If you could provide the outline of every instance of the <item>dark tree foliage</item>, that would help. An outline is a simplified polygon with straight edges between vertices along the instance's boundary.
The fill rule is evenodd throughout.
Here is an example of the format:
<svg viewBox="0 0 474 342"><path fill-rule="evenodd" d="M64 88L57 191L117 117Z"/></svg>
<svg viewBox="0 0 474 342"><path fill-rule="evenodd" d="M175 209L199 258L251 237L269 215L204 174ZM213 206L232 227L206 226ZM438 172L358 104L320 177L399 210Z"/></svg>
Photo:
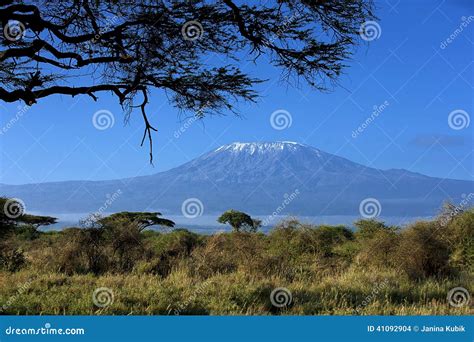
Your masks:
<svg viewBox="0 0 474 342"><path fill-rule="evenodd" d="M255 232L261 225L261 221L257 219L253 219L247 214L243 212L238 211L231 209L223 213L217 220L219 223L231 225L234 231L241 232L239 231Z"/></svg>
<svg viewBox="0 0 474 342"><path fill-rule="evenodd" d="M41 216L26 214L22 203L15 199L11 199L3 197L0 197L0 235L20 226L25 225L34 227L36 229L42 226L51 225L57 223L57 219L53 217L45 216Z"/></svg>
<svg viewBox="0 0 474 342"><path fill-rule="evenodd" d="M242 72L239 67L241 61L268 62L281 69L285 79L303 79L318 90L327 89L330 83L336 81L359 39L358 34L362 23L373 18L371 0L278 0L273 2L220 0L216 1L193 0L189 1L144 0L96 1L87 0L37 1L3 0L0 4L0 22L2 34L0 38L0 100L8 102L22 101L28 105L33 105L43 98L55 94L72 96L87 95L96 101L99 92L110 92L116 96L126 113L127 120L133 107L140 108L145 126L143 141L148 137L150 144L150 158L152 158L152 128L145 110L150 89L157 88L165 91L171 103L181 110L194 112L196 117L201 118L208 114L222 113L223 108L235 112L235 102L239 100L256 101L254 85L260 81ZM269 58L258 58L265 53Z"/></svg>
<svg viewBox="0 0 474 342"><path fill-rule="evenodd" d="M57 223L57 218L46 216L41 216L26 214L22 216L21 215L20 220L21 222L28 225L31 225L37 228L41 226L46 226L51 225Z"/></svg>
<svg viewBox="0 0 474 342"><path fill-rule="evenodd" d="M9 203L7 198L1 197L0 198L0 236L14 227L16 223L14 218L15 214L12 218L12 215L8 214L8 207Z"/></svg>
<svg viewBox="0 0 474 342"><path fill-rule="evenodd" d="M156 212L119 212L106 217L99 220L98 222L105 227L112 226L118 222L128 222L136 224L140 232L141 231L148 227L156 225L168 227L174 227L175 223L173 221L159 217L163 214Z"/></svg>
<svg viewBox="0 0 474 342"><path fill-rule="evenodd" d="M368 240L373 238L380 232L395 233L397 230L397 228L392 226L387 226L384 222L378 221L374 219L361 219L353 223L356 228L357 228L356 233L357 238L361 240Z"/></svg>

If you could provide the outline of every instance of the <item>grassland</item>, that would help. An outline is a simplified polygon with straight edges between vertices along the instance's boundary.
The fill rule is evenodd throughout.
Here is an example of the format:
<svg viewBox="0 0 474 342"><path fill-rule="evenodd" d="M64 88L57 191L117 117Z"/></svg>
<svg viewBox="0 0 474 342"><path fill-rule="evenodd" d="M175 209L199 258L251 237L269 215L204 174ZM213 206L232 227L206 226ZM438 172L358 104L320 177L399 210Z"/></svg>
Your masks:
<svg viewBox="0 0 474 342"><path fill-rule="evenodd" d="M183 270L176 270L165 279L150 275L105 275L101 276L85 275L68 276L56 273L42 274L34 274L24 271L13 274L1 273L0 300L5 304L10 298L14 298L13 302L4 310L4 314L23 315L75 315L79 314L94 315L260 315L282 314L287 315L352 315L356 314L369 315L465 315L474 313L468 305L459 308L451 307L447 301L447 294L450 289L463 284L469 284L468 279L445 280L441 281L431 279L419 282L414 282L394 272L376 274L362 271L358 272L351 271L340 275L314 280L306 279L289 282L277 277L265 280L255 278L241 271L213 276L205 281L198 282ZM273 306L269 300L272 289L283 286L291 292L294 301L288 306L280 309ZM105 286L113 291L113 302L102 309L93 304L92 295L95 289ZM19 290L22 284L29 284L24 291ZM378 290L378 284L387 284ZM473 287L468 287L472 294Z"/></svg>
<svg viewBox="0 0 474 342"><path fill-rule="evenodd" d="M119 243L104 235L93 235L85 229L71 229L61 232L33 234L24 230L7 236L4 240L2 269L0 273L0 308L2 314L25 315L76 315L81 314L104 315L400 315L466 315L474 313L471 302L463 301L462 295L474 293L473 261L474 213L469 210L447 221L418 222L403 230L374 221L360 221L355 232L343 227L304 225L295 220L282 221L270 234L234 232L205 236L182 230L160 233L148 231L122 236ZM466 292L447 297L454 288L464 288ZM283 290L282 297L276 298L275 289ZM115 232L114 239L121 235Z"/></svg>

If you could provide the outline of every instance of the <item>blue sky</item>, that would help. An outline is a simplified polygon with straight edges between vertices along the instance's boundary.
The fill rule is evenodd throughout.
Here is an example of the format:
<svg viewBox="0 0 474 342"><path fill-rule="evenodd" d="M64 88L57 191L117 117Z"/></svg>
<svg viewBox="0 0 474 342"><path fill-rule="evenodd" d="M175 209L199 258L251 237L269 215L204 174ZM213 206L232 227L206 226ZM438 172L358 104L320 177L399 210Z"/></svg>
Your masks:
<svg viewBox="0 0 474 342"><path fill-rule="evenodd" d="M148 163L148 146L140 147L143 125L140 112L134 112L128 124L124 125L122 111L115 98L103 92L96 103L86 96L75 98L56 96L44 99L21 115L13 124L7 124L17 116L19 103L11 104L0 103L1 120L0 127L7 128L0 137L0 183L17 184L80 179L96 180L111 179L151 174L177 166L221 145L237 141L265 141L288 140L305 143L363 164L382 169L403 168L433 176L461 179L474 179L473 132L474 122L462 129L452 129L448 123L449 113L469 119L473 115L474 21L474 6L468 1L392 1L376 1L380 37L359 47L336 87L330 93L319 93L302 84L298 88L280 82L280 71L268 65L267 56L260 57L257 66L244 61L240 65L244 71L269 81L258 86L261 96L257 104L243 104L238 107L242 116L238 118L232 115L211 117L187 125L186 117L168 104L165 95L158 91L152 92L149 115L158 132L154 137L154 167ZM111 111L115 124L106 130L97 130L92 123L93 114L100 110ZM277 110L287 111L291 117L291 126L281 130L272 128L269 117ZM369 117L372 122L354 137L354 133ZM382 106L383 110L374 115L374 106ZM451 42L445 42L451 36Z"/></svg>

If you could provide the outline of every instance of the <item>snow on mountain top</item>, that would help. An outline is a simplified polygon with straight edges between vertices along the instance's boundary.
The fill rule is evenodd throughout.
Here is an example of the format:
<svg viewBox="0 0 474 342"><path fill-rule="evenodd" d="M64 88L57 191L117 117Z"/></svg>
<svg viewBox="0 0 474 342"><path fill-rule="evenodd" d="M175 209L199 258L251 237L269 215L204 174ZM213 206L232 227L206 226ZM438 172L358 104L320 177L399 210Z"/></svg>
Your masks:
<svg viewBox="0 0 474 342"><path fill-rule="evenodd" d="M276 151L289 150L294 151L298 148L302 147L307 148L310 147L296 142L290 141L280 141L278 142L236 142L226 145L224 145L215 150L215 152L230 151L228 152L235 153L244 152L249 154L271 152Z"/></svg>

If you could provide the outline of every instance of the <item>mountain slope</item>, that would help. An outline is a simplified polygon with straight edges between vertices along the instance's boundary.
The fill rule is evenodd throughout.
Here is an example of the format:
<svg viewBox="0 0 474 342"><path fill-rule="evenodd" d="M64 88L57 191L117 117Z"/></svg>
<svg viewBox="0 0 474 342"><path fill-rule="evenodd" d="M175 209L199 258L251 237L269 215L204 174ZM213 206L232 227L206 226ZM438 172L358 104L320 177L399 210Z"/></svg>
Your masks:
<svg viewBox="0 0 474 342"><path fill-rule="evenodd" d="M463 194L474 192L474 182L434 178L404 170L393 169L384 171L364 166L306 145L293 142L273 142L269 143L235 143L222 146L174 169L153 175L112 181L80 181L22 185L18 186L0 185L0 194L20 198L25 202L28 210L46 213L82 213L95 211L105 207L105 212L125 210L158 210L168 214L180 214L183 201L189 198L198 198L203 204L203 214L214 214L230 208L244 210L254 214L267 215L272 213L315 216L322 215L359 215L359 203L366 198L375 198L381 203L382 215L401 216L434 215L444 201L450 197L456 204Z"/></svg>

